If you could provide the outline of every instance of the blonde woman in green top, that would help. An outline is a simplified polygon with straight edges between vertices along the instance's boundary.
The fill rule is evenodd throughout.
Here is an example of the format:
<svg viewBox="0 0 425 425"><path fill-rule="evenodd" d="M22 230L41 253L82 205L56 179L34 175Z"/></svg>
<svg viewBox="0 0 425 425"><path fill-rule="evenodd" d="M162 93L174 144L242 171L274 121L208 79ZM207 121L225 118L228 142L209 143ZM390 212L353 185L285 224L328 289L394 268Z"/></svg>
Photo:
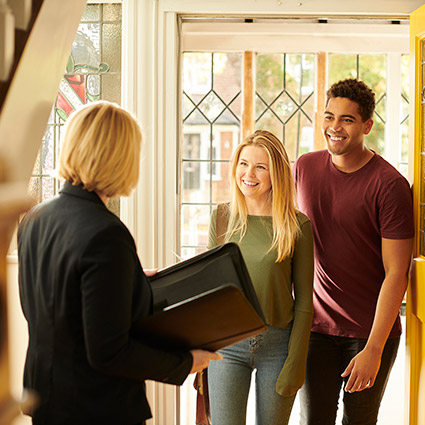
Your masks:
<svg viewBox="0 0 425 425"><path fill-rule="evenodd" d="M246 410L252 372L256 371L255 379L256 425L283 425L288 423L296 393L304 381L306 357L312 317L313 247L312 231L309 219L295 208L295 192L289 160L282 142L269 131L256 131L238 146L232 159L230 181L232 197L227 210L227 231L223 240L235 242L239 245L267 322L268 330L257 336L221 350L224 359L209 366L208 373L212 425L244 425L246 421ZM217 245L216 224L217 210L213 210L209 234L209 249Z"/></svg>

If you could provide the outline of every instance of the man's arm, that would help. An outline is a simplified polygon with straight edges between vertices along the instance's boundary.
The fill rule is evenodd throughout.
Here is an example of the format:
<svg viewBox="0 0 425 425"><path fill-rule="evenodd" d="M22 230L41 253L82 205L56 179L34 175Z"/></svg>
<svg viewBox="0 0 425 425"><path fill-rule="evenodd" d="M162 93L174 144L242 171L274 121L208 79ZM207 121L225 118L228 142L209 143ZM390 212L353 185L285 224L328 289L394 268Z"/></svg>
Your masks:
<svg viewBox="0 0 425 425"><path fill-rule="evenodd" d="M342 375L342 377L350 376L344 390L350 392L361 391L374 385L375 379L379 369L383 350L389 334L394 324L407 287L408 279L408 274L410 266L412 249L412 238L399 240L382 238L382 255L385 272L385 276L378 299L373 325L365 348L353 358Z"/></svg>

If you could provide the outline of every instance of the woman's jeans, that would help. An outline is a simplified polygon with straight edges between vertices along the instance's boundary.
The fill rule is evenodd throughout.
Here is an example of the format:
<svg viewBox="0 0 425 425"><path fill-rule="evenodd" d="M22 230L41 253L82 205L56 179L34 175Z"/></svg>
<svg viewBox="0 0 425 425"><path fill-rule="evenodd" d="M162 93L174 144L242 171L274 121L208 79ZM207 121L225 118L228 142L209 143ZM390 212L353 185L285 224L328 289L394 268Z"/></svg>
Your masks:
<svg viewBox="0 0 425 425"><path fill-rule="evenodd" d="M341 375L353 357L364 348L368 340L327 335L311 332L306 373L306 379L304 385L300 391L301 425L334 425L337 413L339 396L343 383L347 381L348 377L343 379ZM381 359L381 364L373 387L364 390L360 392L350 393L344 392L343 398L344 408L342 425L376 425L380 405L390 373L397 354L400 338L392 338L387 340Z"/></svg>
<svg viewBox="0 0 425 425"><path fill-rule="evenodd" d="M255 385L256 415L256 425L284 425L288 423L295 396L283 397L277 393L275 387L277 379L288 354L289 337L291 332L290 328L284 329L269 326L265 332L219 351L223 356L222 360L210 363L208 370L208 382L212 425L245 425L247 404L252 372L256 369Z"/></svg>

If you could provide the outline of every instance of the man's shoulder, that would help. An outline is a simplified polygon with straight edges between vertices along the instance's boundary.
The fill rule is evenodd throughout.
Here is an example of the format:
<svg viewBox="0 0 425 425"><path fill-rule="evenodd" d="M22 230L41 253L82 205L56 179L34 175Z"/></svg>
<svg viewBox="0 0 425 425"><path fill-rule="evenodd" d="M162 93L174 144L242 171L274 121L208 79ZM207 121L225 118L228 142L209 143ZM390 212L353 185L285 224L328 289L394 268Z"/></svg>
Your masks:
<svg viewBox="0 0 425 425"><path fill-rule="evenodd" d="M296 164L298 167L302 166L303 168L306 164L317 163L321 163L329 159L329 152L326 150L318 150L320 151L315 151L306 153L302 155L296 160Z"/></svg>
<svg viewBox="0 0 425 425"><path fill-rule="evenodd" d="M312 179L314 180L325 173L328 168L330 153L326 150L317 151L306 153L300 156L295 163L293 168L294 172L294 177L297 183L301 183L302 180L308 179Z"/></svg>
<svg viewBox="0 0 425 425"><path fill-rule="evenodd" d="M302 154L298 159L298 161L301 160L307 160L323 158L328 158L330 154L329 153L327 149L322 149L324 150L319 150L306 153Z"/></svg>
<svg viewBox="0 0 425 425"><path fill-rule="evenodd" d="M394 175L399 175L403 177L399 171L390 163L380 155L379 154L375 154L376 160L376 167L378 167Z"/></svg>
<svg viewBox="0 0 425 425"><path fill-rule="evenodd" d="M379 155L376 155L376 159L371 170L375 174L377 179L383 183L387 184L393 182L400 182L409 186L408 180L391 164L389 162Z"/></svg>

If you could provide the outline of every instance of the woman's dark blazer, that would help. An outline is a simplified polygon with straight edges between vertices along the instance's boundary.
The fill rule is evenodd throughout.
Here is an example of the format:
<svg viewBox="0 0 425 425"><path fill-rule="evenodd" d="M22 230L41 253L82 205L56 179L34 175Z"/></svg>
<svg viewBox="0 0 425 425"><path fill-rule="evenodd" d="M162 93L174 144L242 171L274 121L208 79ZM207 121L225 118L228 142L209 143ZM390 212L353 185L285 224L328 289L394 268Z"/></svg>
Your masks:
<svg viewBox="0 0 425 425"><path fill-rule="evenodd" d="M152 309L152 296L150 286L140 264L133 238L123 223L107 209L96 193L86 191L80 186L74 186L67 182L58 196L33 208L22 220L18 232L19 280L21 303L29 328L29 343L24 374L24 387L36 391L41 399L40 405L32 414L34 424L75 425L92 424L134 424L152 416L145 394L144 380L148 379L181 385L192 367L192 356L187 352L162 351L137 338L137 329Z"/></svg>

